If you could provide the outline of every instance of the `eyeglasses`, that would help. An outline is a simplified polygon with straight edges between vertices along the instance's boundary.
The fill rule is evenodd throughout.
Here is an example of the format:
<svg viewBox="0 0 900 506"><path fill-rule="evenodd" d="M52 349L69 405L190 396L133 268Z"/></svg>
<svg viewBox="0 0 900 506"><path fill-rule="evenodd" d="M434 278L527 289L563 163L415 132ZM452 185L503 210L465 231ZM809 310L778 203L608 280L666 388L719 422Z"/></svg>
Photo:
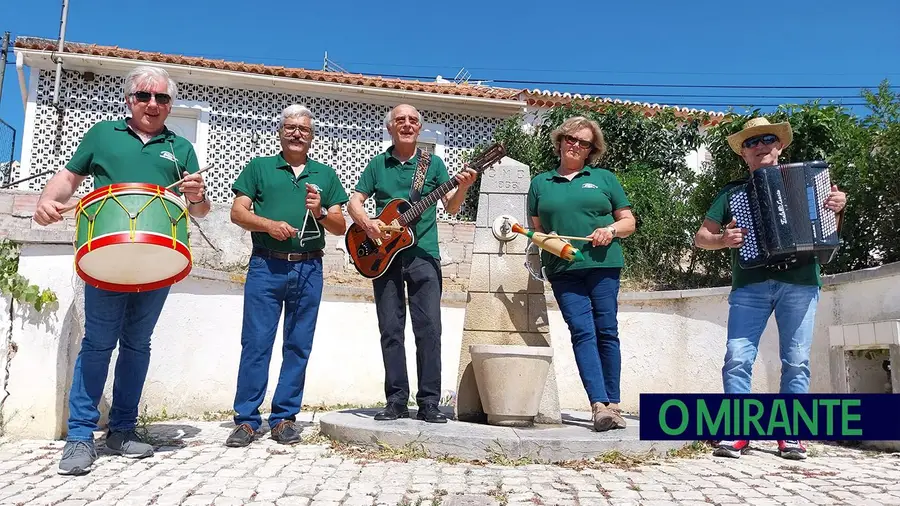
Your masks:
<svg viewBox="0 0 900 506"><path fill-rule="evenodd" d="M302 135L308 135L312 133L312 129L308 127L300 125L284 125L282 128L284 134L292 134L298 130Z"/></svg>
<svg viewBox="0 0 900 506"><path fill-rule="evenodd" d="M753 137L745 140L741 145L745 148L752 148L756 146L761 142L765 145L769 145L779 140L777 136L773 134L764 134L759 136Z"/></svg>
<svg viewBox="0 0 900 506"><path fill-rule="evenodd" d="M591 148L593 146L592 142L577 138L571 135L565 135L564 140L570 145L577 145L582 148L585 149Z"/></svg>
<svg viewBox="0 0 900 506"><path fill-rule="evenodd" d="M131 94L137 101L141 102L146 103L150 102L151 98L155 97L157 104L162 105L168 104L171 100L171 96L167 94L163 93L159 93L153 94L149 92L143 91L139 91Z"/></svg>

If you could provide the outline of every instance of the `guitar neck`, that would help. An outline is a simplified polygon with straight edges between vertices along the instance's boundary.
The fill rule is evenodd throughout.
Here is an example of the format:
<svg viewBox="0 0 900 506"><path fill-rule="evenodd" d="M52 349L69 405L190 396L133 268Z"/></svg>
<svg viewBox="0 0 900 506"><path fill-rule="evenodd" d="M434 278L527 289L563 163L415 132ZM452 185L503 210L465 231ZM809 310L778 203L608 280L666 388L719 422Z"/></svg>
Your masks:
<svg viewBox="0 0 900 506"><path fill-rule="evenodd" d="M403 213L398 220L402 226L406 226L413 221L448 193L458 186L458 182L455 177L451 177L450 180L444 183L412 205L410 209ZM494 144L478 157L472 161L469 167L475 171L479 175L489 167L501 159L506 153L505 148L499 144Z"/></svg>
<svg viewBox="0 0 900 506"><path fill-rule="evenodd" d="M445 195L458 186L458 182L454 176L448 181L442 184L427 195L412 205L412 207L401 215L399 220L401 225L405 226L416 219Z"/></svg>

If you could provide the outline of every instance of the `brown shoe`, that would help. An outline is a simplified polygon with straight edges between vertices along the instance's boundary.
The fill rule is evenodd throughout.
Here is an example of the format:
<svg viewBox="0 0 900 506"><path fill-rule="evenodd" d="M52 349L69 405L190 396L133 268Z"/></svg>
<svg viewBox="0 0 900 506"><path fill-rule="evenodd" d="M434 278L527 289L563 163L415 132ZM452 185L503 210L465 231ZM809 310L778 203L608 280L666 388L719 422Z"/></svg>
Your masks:
<svg viewBox="0 0 900 506"><path fill-rule="evenodd" d="M627 424L625 420L621 415L622 411L620 408L618 403L610 403L607 407L615 414L616 428L622 429L626 428Z"/></svg>
<svg viewBox="0 0 900 506"><path fill-rule="evenodd" d="M605 405L601 402L592 403L592 416L594 431L601 432L609 430L616 426L616 419L617 415Z"/></svg>

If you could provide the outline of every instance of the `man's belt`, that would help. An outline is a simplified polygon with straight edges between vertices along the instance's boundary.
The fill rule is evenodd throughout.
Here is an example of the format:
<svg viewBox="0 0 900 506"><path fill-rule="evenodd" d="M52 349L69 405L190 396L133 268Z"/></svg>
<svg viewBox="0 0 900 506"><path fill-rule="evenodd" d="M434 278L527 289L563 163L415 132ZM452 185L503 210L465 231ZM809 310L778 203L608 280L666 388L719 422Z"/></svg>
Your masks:
<svg viewBox="0 0 900 506"><path fill-rule="evenodd" d="M259 247L253 247L253 254L266 258L272 258L284 260L292 262L306 261L312 259L324 257L324 250L319 250L308 252L302 252L292 253L280 252Z"/></svg>

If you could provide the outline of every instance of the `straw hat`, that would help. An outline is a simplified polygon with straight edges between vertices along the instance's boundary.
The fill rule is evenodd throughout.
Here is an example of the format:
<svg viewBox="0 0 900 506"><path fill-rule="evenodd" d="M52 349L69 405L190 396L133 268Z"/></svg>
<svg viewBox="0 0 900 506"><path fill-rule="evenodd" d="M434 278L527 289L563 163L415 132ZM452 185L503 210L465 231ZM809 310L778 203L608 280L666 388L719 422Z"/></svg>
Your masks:
<svg viewBox="0 0 900 506"><path fill-rule="evenodd" d="M733 151L740 155L743 141L749 138L764 134L773 134L777 136L785 148L792 143L792 130L789 122L784 122L772 124L764 117L759 117L748 120L742 130L727 137L728 142Z"/></svg>

